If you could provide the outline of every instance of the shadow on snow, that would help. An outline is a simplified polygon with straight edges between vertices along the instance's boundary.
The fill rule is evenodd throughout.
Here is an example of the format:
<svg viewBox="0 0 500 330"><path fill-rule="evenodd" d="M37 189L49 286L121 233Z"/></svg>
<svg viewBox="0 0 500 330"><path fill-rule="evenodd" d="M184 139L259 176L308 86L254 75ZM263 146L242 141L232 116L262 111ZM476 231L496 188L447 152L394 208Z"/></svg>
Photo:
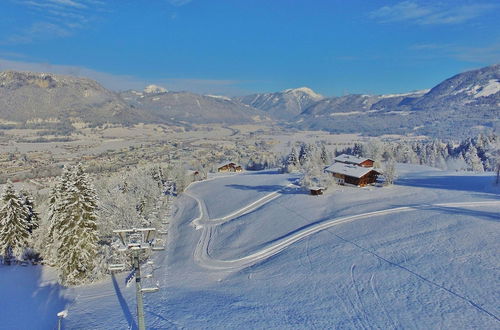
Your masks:
<svg viewBox="0 0 500 330"><path fill-rule="evenodd" d="M2 290L0 301L1 301L0 316L0 328L5 329L53 329L57 327L58 318L56 314L65 309L68 304L73 302L64 296L64 292L65 288L54 282L45 284L41 283L42 277L42 266L28 266L26 267L14 265L10 266L4 266L0 265L0 286Z"/></svg>

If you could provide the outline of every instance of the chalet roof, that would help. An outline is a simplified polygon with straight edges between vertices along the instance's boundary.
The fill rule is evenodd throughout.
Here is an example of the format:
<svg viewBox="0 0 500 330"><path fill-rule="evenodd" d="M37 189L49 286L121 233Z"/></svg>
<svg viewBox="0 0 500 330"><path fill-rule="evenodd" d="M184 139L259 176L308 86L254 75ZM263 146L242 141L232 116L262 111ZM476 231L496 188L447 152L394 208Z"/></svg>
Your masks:
<svg viewBox="0 0 500 330"><path fill-rule="evenodd" d="M342 154L338 156L333 160L336 162L346 163L351 164L360 164L365 161L368 160L374 161L372 159L345 154Z"/></svg>
<svg viewBox="0 0 500 330"><path fill-rule="evenodd" d="M335 173L346 175L351 177L360 178L372 171L379 173L372 168L374 167L362 167L355 165L336 162L325 169L326 172Z"/></svg>
<svg viewBox="0 0 500 330"><path fill-rule="evenodd" d="M217 169L218 168L231 164L234 164L235 167L240 166L240 165L235 162L231 161L225 161L220 163L217 165Z"/></svg>

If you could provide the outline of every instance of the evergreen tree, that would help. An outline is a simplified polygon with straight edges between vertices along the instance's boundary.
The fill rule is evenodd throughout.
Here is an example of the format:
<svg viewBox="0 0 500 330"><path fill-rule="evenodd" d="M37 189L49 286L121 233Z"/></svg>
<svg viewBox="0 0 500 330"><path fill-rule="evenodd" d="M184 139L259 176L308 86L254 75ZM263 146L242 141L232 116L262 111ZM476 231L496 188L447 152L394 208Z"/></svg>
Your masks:
<svg viewBox="0 0 500 330"><path fill-rule="evenodd" d="M56 184L52 187L49 200L48 221L49 225L48 234L46 238L47 241L43 253L45 260L52 264L56 263L57 249L60 242L58 234L64 214L64 206L63 201L65 196L66 196L71 183L71 169L69 166L65 166L62 174L59 178Z"/></svg>
<svg viewBox="0 0 500 330"><path fill-rule="evenodd" d="M0 252L3 256L5 261L9 264L11 259L13 256L20 257L28 244L29 233L30 226L28 221L29 217L28 210L23 204L21 200L16 194L11 183L8 183L1 198L4 205L0 210Z"/></svg>
<svg viewBox="0 0 500 330"><path fill-rule="evenodd" d="M297 153L294 147L292 147L291 151L284 160L282 168L284 172L290 173L291 172L298 170L299 166L299 162L298 158Z"/></svg>
<svg viewBox="0 0 500 330"><path fill-rule="evenodd" d="M313 161L314 155L314 148L311 144L303 143L299 152L299 161L300 165L304 166L309 162Z"/></svg>
<svg viewBox="0 0 500 330"><path fill-rule="evenodd" d="M360 143L355 143L353 148L352 150L352 154L356 156L361 157L363 154L363 145Z"/></svg>
<svg viewBox="0 0 500 330"><path fill-rule="evenodd" d="M98 235L97 228L97 198L94 190L80 164L73 168L66 168L52 193L50 201L50 217L51 223L49 231L49 241L51 241L50 255L53 263L59 270L60 281L64 284L75 285L83 282L94 272L97 250Z"/></svg>
<svg viewBox="0 0 500 330"><path fill-rule="evenodd" d="M33 201L30 195L27 191L23 190L21 190L19 196L22 203L26 208L28 213L29 232L31 233L39 227L39 216L37 212L35 210Z"/></svg>
<svg viewBox="0 0 500 330"><path fill-rule="evenodd" d="M328 165L330 162L328 154L326 148L324 144L321 145L320 155L320 159L323 165Z"/></svg>
<svg viewBox="0 0 500 330"><path fill-rule="evenodd" d="M467 164L469 170L474 171L481 172L485 171L484 170L481 160L477 154L477 150L471 143L464 156L464 158Z"/></svg>

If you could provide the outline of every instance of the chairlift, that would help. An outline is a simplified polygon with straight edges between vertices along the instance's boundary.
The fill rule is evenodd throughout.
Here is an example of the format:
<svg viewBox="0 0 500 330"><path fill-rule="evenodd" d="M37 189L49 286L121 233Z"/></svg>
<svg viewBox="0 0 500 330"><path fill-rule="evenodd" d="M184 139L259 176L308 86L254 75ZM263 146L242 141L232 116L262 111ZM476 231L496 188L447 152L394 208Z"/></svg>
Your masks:
<svg viewBox="0 0 500 330"><path fill-rule="evenodd" d="M161 246L155 246L150 249L153 251L164 251L165 249L165 247Z"/></svg>
<svg viewBox="0 0 500 330"><path fill-rule="evenodd" d="M153 274L147 274L143 277L148 278L152 278L153 276Z"/></svg>
<svg viewBox="0 0 500 330"><path fill-rule="evenodd" d="M168 233L168 231L165 231L159 230L157 231L159 235L167 235Z"/></svg>
<svg viewBox="0 0 500 330"><path fill-rule="evenodd" d="M146 264L149 265L154 265L154 262L152 261L147 261Z"/></svg>
<svg viewBox="0 0 500 330"><path fill-rule="evenodd" d="M142 288L141 291L143 293L153 293L159 291L159 287L151 287L149 288Z"/></svg>
<svg viewBox="0 0 500 330"><path fill-rule="evenodd" d="M125 264L111 264L108 266L108 270L112 272L115 271L122 271L126 268Z"/></svg>

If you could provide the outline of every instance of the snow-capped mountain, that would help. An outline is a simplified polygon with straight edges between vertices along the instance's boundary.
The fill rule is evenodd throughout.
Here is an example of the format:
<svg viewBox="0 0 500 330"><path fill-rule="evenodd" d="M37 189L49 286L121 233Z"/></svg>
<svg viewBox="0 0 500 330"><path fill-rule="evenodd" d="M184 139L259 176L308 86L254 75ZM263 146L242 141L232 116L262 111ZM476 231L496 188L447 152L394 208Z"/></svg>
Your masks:
<svg viewBox="0 0 500 330"><path fill-rule="evenodd" d="M322 100L323 96L306 87L300 87L302 88L287 89L280 92L256 94L235 98L235 99L240 102L264 111L276 119L281 119L288 120L301 113L305 109L316 102Z"/></svg>
<svg viewBox="0 0 500 330"><path fill-rule="evenodd" d="M479 131L500 129L500 64L459 74L444 81L431 89L402 94L378 95L349 95L340 97L326 98L311 105L295 118L292 126L304 129L321 129L333 132L362 132L375 135L386 134L423 134L432 136L453 137L465 136L475 134Z"/></svg>

